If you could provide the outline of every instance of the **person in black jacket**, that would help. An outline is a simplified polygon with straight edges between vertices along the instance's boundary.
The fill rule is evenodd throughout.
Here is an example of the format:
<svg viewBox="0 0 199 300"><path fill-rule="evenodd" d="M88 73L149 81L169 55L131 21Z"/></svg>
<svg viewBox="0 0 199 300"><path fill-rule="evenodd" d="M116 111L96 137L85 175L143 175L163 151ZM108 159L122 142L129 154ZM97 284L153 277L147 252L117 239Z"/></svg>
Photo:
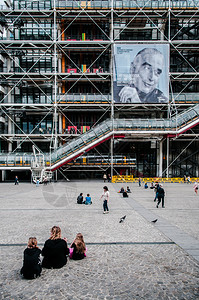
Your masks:
<svg viewBox="0 0 199 300"><path fill-rule="evenodd" d="M70 254L69 253L69 249L67 245L67 238L61 239L61 231L60 227L56 226L53 226L51 230L51 237L46 241L42 250L43 259L42 263L42 267L50 269L51 268L62 268L67 263L67 259L66 255Z"/></svg>
<svg viewBox="0 0 199 300"><path fill-rule="evenodd" d="M34 237L30 237L28 242L28 246L24 251L24 255L23 266L21 269L20 273L27 279L33 279L39 276L40 276L42 268L41 267L41 262L40 257L41 251L37 246L37 239Z"/></svg>
<svg viewBox="0 0 199 300"><path fill-rule="evenodd" d="M81 194L77 197L77 204L83 204L83 193L79 193Z"/></svg>
<svg viewBox="0 0 199 300"><path fill-rule="evenodd" d="M157 192L158 202L156 207L158 208L159 205L162 200L162 208L166 208L164 206L164 200L165 192L162 186L163 185L159 185L158 189L157 187Z"/></svg>
<svg viewBox="0 0 199 300"><path fill-rule="evenodd" d="M70 247L70 258L74 260L80 260L86 257L86 249L87 251L85 244L83 236L81 233L78 233L76 236L75 240L73 242Z"/></svg>

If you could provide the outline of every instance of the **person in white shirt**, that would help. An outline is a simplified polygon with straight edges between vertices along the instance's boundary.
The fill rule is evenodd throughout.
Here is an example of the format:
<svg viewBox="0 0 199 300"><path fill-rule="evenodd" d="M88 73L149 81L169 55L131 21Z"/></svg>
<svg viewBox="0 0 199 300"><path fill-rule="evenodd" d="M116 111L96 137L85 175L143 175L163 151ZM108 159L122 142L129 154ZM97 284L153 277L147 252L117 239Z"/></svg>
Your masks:
<svg viewBox="0 0 199 300"><path fill-rule="evenodd" d="M104 191L100 199L103 199L103 206L104 212L103 212L104 214L109 213L108 203L109 201L109 193L108 188L109 187L105 186L103 187Z"/></svg>

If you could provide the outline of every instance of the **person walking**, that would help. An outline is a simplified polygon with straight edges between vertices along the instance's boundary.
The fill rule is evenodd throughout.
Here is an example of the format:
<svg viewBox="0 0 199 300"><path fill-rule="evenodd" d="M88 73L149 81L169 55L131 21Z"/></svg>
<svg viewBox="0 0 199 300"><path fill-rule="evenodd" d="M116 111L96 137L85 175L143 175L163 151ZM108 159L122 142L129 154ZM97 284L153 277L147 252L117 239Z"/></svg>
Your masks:
<svg viewBox="0 0 199 300"><path fill-rule="evenodd" d="M104 172L103 179L105 183L107 179L107 176Z"/></svg>
<svg viewBox="0 0 199 300"><path fill-rule="evenodd" d="M162 186L163 185L159 185L158 190L157 188L158 198L158 202L156 207L158 208L159 205L162 200L162 208L165 208L164 204L164 200L165 192Z"/></svg>
<svg viewBox="0 0 199 300"><path fill-rule="evenodd" d="M140 188L141 186L141 180L140 176L138 180L139 186Z"/></svg>
<svg viewBox="0 0 199 300"><path fill-rule="evenodd" d="M155 184L154 190L155 194L154 203L156 200L157 198L158 200L158 192L159 184L157 181Z"/></svg>
<svg viewBox="0 0 199 300"><path fill-rule="evenodd" d="M103 199L103 206L104 212L103 212L104 214L109 213L108 202L109 202L109 198L110 194L109 193L108 188L109 187L105 186L103 187L104 191L100 199Z"/></svg>
<svg viewBox="0 0 199 300"><path fill-rule="evenodd" d="M187 180L185 173L183 179L184 177L184 183L186 183L186 179Z"/></svg>
<svg viewBox="0 0 199 300"><path fill-rule="evenodd" d="M111 175L109 173L107 178L108 180L108 182L111 182Z"/></svg>
<svg viewBox="0 0 199 300"><path fill-rule="evenodd" d="M15 176L15 185L18 185L19 183L18 176Z"/></svg>

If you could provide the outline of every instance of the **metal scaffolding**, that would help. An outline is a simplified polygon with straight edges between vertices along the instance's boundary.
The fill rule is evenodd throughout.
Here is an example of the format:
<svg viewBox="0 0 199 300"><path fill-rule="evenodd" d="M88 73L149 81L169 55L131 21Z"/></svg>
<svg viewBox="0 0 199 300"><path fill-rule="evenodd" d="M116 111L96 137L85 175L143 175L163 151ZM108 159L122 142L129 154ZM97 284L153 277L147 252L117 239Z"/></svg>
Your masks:
<svg viewBox="0 0 199 300"><path fill-rule="evenodd" d="M33 144L41 153L49 153L108 118L112 120L113 129L115 118L122 118L133 119L140 118L171 118L181 113L184 109L199 103L199 93L198 86L199 74L198 70L199 56L198 50L199 10L199 1L121 1L117 0L63 1L50 0L46 1L16 0L8 1L0 14L0 106L1 110L0 121L0 130L1 152L15 153L20 152L30 152ZM113 87L114 46L121 44L168 44L170 49L170 69L169 73L170 99L169 104L131 103L117 103L114 98ZM121 170L114 168L114 155L124 152L124 156L130 153L127 144L129 143L133 156L139 154L140 143L150 143L155 142L154 152L149 149L154 155L153 163L160 166L151 174L156 177L163 169L167 170L166 176L182 175L190 172L190 155L197 166L191 175L198 176L198 155L195 151L187 152L187 161L183 164L182 160L176 159L173 149L181 138L185 148L190 141L194 140L194 144L198 144L198 127L196 126L179 137L167 137L167 143L163 133L161 139L153 139L146 136L128 136L126 142L114 137L106 144L92 150L93 156L97 150L98 155L111 154L109 166L105 168L101 165L103 172L109 172L113 175ZM138 166L135 175L147 175L144 164L148 156L143 151L143 156L137 157ZM158 162L161 156L164 162ZM124 167L129 172L135 171Z"/></svg>

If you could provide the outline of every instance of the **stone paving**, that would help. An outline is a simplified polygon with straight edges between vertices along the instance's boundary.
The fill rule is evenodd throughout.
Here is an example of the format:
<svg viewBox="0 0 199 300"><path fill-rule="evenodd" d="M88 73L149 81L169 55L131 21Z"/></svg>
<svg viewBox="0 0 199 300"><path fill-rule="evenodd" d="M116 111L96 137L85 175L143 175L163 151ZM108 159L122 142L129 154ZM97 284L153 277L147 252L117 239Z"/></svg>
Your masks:
<svg viewBox="0 0 199 300"><path fill-rule="evenodd" d="M0 224L1 228L0 241L0 299L16 300L21 299L45 300L50 299L160 299L199 299L199 261L178 245L172 239L163 230L165 226L162 220L171 225L174 232L179 230L199 243L199 223L198 219L199 207L199 195L194 195L192 184L165 184L164 187L166 192L165 209L155 207L153 190L145 190L136 184L124 184L124 188L129 185L132 191L129 198L125 199L117 192L120 188L121 184L106 183L110 191L110 214L103 215L102 203L99 199L102 192L104 183L100 181L78 181L74 182L59 182L37 187L28 183L23 183L16 187L11 183L0 183ZM21 278L20 269L22 265L23 253L27 243L28 237L33 235L37 237L40 249L50 234L50 229L54 224L61 227L63 237L67 237L69 246L77 232L82 232L88 249L86 258L81 261L68 260L67 265L58 270L43 270L41 277L34 280L26 280ZM91 206L77 205L75 200L80 192L91 194L93 203ZM119 220L123 215L127 216L125 222L120 224ZM156 224L151 223L155 216L159 219Z"/></svg>

